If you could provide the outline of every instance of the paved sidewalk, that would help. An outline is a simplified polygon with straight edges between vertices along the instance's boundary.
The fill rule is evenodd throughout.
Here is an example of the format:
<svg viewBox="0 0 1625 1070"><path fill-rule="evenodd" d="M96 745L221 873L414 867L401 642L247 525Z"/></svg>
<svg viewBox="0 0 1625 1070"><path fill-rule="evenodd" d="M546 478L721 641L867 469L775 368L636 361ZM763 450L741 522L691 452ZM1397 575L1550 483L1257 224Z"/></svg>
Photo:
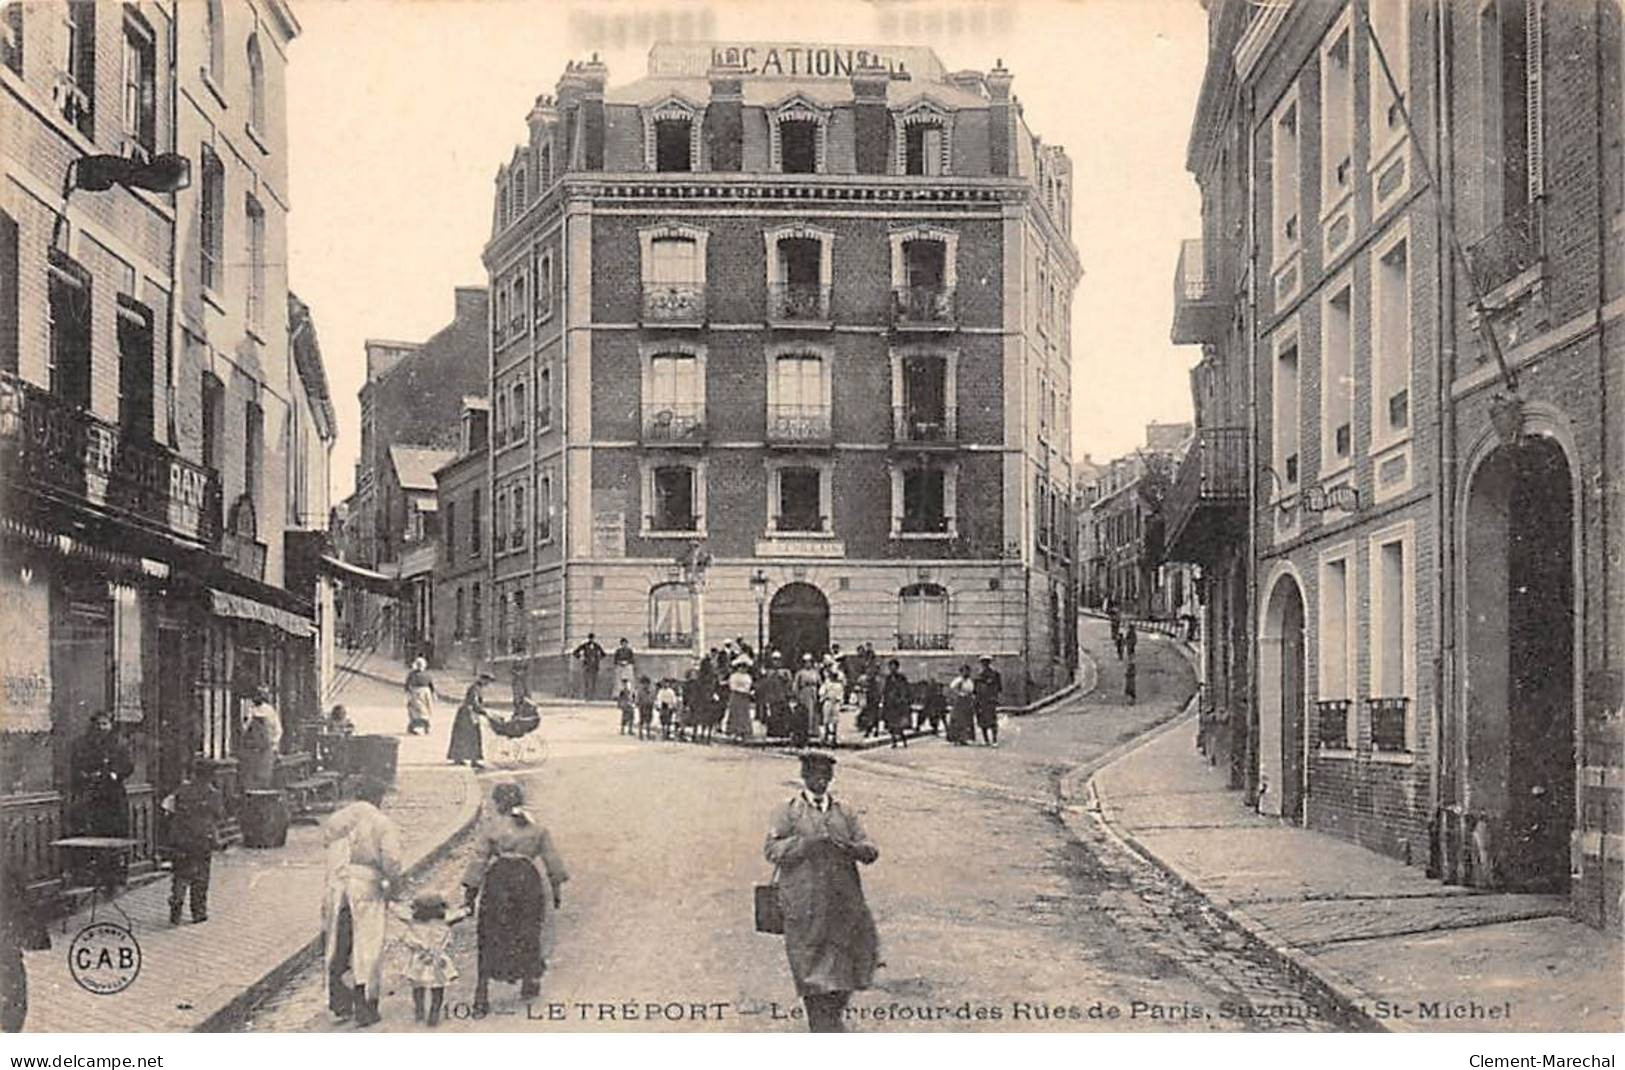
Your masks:
<svg viewBox="0 0 1625 1070"><path fill-rule="evenodd" d="M1287 964L1383 1028L1398 1031L1621 1031L1625 945L1617 934L1606 934L1568 919L1566 897L1482 892L1440 883L1416 868L1350 843L1255 814L1194 748L1196 718L1188 715L1096 773L1090 784L1091 802L1111 829L1217 907Z"/></svg>
<svg viewBox="0 0 1625 1070"><path fill-rule="evenodd" d="M207 923L171 926L168 921L169 878L134 888L116 899L142 952L140 974L130 987L114 995L98 996L81 989L68 972L67 954L73 937L89 920L88 910L51 925L52 949L26 954L30 995L27 1032L171 1032L223 1029L257 997L284 977L319 938L324 852L319 826L293 825L284 848L259 850L236 847L214 856ZM396 788L385 800L385 810L401 825L408 872L421 871L474 822L481 796L470 770L445 764L427 738L403 740ZM118 910L104 903L97 908L96 920L126 925Z"/></svg>

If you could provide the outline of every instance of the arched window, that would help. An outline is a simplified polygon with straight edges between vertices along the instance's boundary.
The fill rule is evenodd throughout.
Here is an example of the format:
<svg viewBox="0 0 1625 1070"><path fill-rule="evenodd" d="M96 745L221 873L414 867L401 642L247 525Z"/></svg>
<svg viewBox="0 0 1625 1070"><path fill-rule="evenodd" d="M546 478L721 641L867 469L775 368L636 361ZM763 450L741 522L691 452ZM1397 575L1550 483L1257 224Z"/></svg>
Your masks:
<svg viewBox="0 0 1625 1070"><path fill-rule="evenodd" d="M649 623L648 646L658 649L687 649L693 644L693 595L690 585L679 582L670 582L657 585L651 589L649 601Z"/></svg>
<svg viewBox="0 0 1625 1070"><path fill-rule="evenodd" d="M903 587L899 593L898 649L948 649L950 645L948 592L939 584L924 582Z"/></svg>
<svg viewBox="0 0 1625 1070"><path fill-rule="evenodd" d="M247 59L249 75L250 109L250 123L258 133L264 134L267 128L266 117L266 94L264 64L263 57L257 35L250 35L247 45Z"/></svg>

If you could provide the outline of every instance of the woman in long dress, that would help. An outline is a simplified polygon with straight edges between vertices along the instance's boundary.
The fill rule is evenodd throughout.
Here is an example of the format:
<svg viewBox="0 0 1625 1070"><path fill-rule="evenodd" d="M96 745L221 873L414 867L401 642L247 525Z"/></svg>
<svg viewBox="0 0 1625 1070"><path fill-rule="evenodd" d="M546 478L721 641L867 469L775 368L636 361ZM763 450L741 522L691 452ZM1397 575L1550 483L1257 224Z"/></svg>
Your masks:
<svg viewBox="0 0 1625 1070"><path fill-rule="evenodd" d="M725 730L730 735L740 739L749 739L752 734L752 692L754 683L748 670L749 664L748 659L740 658L735 660L732 673L728 679L727 717Z"/></svg>
<svg viewBox="0 0 1625 1070"><path fill-rule="evenodd" d="M425 658L415 658L404 684L407 697L408 735L415 734L420 730L426 735L431 729L430 719L434 706L434 683L427 671Z"/></svg>
<svg viewBox="0 0 1625 1070"><path fill-rule="evenodd" d="M774 810L764 848L765 858L776 866L787 956L798 994L806 1005L809 1032L842 1031L845 1008L852 992L870 987L878 956L878 934L865 898L856 864L872 864L880 853L868 840L856 813L829 795L835 759L826 753L808 752L800 759L804 790Z"/></svg>
<svg viewBox="0 0 1625 1070"><path fill-rule="evenodd" d="M971 675L970 665L960 665L959 673L948 685L950 709L947 736L949 742L958 745L968 745L975 740L974 706L975 685Z"/></svg>
<svg viewBox="0 0 1625 1070"><path fill-rule="evenodd" d="M494 787L491 800L495 814L483 830L481 846L463 876L466 904L472 911L477 901L477 980L473 1004L477 1014L489 1010L489 981L519 982L521 999L535 998L553 940L553 913L561 904L561 886L569 875L547 832L523 807L523 792L517 783L506 782Z"/></svg>
<svg viewBox="0 0 1625 1070"><path fill-rule="evenodd" d="M387 787L374 778L364 778L356 790L358 800L333 814L322 830L327 843L327 879L322 913L329 1008L341 1019L353 1016L358 1026L367 1027L379 1021L378 1004L381 992L386 928L386 905L400 884L402 869L399 829L379 808Z"/></svg>
<svg viewBox="0 0 1625 1070"><path fill-rule="evenodd" d="M474 683L470 685L453 721L447 755L448 760L456 764L467 762L476 770L483 768L483 746L479 718L486 715L483 696L485 686L496 678L488 672L481 672Z"/></svg>

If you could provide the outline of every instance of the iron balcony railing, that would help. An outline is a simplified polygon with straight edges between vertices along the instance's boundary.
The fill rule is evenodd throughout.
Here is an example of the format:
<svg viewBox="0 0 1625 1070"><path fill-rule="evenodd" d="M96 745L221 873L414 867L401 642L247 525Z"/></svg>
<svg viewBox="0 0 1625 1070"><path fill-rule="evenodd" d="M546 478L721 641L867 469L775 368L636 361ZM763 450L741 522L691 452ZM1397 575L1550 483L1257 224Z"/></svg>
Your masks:
<svg viewBox="0 0 1625 1070"><path fill-rule="evenodd" d="M1245 505L1248 491L1247 466L1247 430L1240 427L1200 428L1180 464L1173 484L1168 491L1163 505L1167 543L1171 551L1202 508L1215 506L1224 507Z"/></svg>
<svg viewBox="0 0 1625 1070"><path fill-rule="evenodd" d="M767 406L766 419L766 433L769 441L781 443L825 442L831 438L831 406L824 404L775 404Z"/></svg>
<svg viewBox="0 0 1625 1070"><path fill-rule="evenodd" d="M1349 713L1352 706L1351 700L1345 699L1320 700L1316 703L1317 717L1317 740L1320 748L1343 750L1350 748Z"/></svg>
<svg viewBox="0 0 1625 1070"><path fill-rule="evenodd" d="M647 646L651 649L690 649L694 643L692 634L685 632L650 632L647 636Z"/></svg>
<svg viewBox="0 0 1625 1070"><path fill-rule="evenodd" d="M906 514L901 518L900 531L906 534L946 534L949 529L948 517L943 514Z"/></svg>
<svg viewBox="0 0 1625 1070"><path fill-rule="evenodd" d="M955 288L943 284L901 286L893 290L892 315L893 325L898 328L951 329L956 323Z"/></svg>
<svg viewBox="0 0 1625 1070"><path fill-rule="evenodd" d="M648 443L665 444L698 443L703 440L705 433L705 406L702 401L685 402L646 402L643 407L641 425L643 442Z"/></svg>
<svg viewBox="0 0 1625 1070"><path fill-rule="evenodd" d="M768 530L770 534L795 534L804 535L829 533L829 517L822 515L807 515L781 514L775 517L770 518Z"/></svg>
<svg viewBox="0 0 1625 1070"><path fill-rule="evenodd" d="M818 284L794 283L777 283L769 288L769 320L782 323L811 322L827 322L830 318L830 305L831 287Z"/></svg>
<svg viewBox="0 0 1625 1070"><path fill-rule="evenodd" d="M1229 296L1220 284L1220 274L1212 267L1211 258L1220 250L1210 250L1205 242L1199 239L1182 241L1173 283L1174 318L1170 335L1174 344L1197 344L1222 340L1228 317Z"/></svg>
<svg viewBox="0 0 1625 1070"><path fill-rule="evenodd" d="M702 518L696 514L679 515L675 514L654 514L645 516L645 527L647 531L664 532L695 532L701 529Z"/></svg>
<svg viewBox="0 0 1625 1070"><path fill-rule="evenodd" d="M1533 202L1503 217L1503 221L1466 250L1469 270L1480 293L1489 293L1508 283L1540 262L1542 253L1542 219L1539 202Z"/></svg>
<svg viewBox="0 0 1625 1070"><path fill-rule="evenodd" d="M898 650L942 650L951 648L951 636L947 633L900 633L896 635Z"/></svg>
<svg viewBox="0 0 1625 1070"><path fill-rule="evenodd" d="M951 405L928 409L918 406L893 406L893 441L900 443L923 444L955 444L958 440L957 417L956 407Z"/></svg>
<svg viewBox="0 0 1625 1070"><path fill-rule="evenodd" d="M1388 753L1402 753L1409 750L1407 723L1408 697L1372 697L1367 699L1367 706L1370 714L1372 747L1374 751Z"/></svg>
<svg viewBox="0 0 1625 1070"><path fill-rule="evenodd" d="M706 310L706 287L700 283L664 283L644 282L643 287L643 319L644 323L675 325L704 323Z"/></svg>
<svg viewBox="0 0 1625 1070"><path fill-rule="evenodd" d="M0 372L0 481L25 486L49 498L77 503L136 525L213 546L222 527L220 477L209 468L183 458L173 450L100 419L57 394L30 383L10 372Z"/></svg>

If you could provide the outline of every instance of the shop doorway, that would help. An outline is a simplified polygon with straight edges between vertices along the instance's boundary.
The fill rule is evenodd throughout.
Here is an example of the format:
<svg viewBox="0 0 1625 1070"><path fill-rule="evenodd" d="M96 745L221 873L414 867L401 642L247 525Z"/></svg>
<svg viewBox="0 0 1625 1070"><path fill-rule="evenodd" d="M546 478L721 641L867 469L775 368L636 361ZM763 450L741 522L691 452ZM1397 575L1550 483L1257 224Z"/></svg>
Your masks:
<svg viewBox="0 0 1625 1070"><path fill-rule="evenodd" d="M1307 764L1305 760L1304 625L1304 605L1301 591L1294 577L1284 574L1276 583L1268 601L1260 647L1259 684L1261 713L1278 727L1280 773L1278 812L1264 800L1265 809L1302 825L1307 793Z"/></svg>

